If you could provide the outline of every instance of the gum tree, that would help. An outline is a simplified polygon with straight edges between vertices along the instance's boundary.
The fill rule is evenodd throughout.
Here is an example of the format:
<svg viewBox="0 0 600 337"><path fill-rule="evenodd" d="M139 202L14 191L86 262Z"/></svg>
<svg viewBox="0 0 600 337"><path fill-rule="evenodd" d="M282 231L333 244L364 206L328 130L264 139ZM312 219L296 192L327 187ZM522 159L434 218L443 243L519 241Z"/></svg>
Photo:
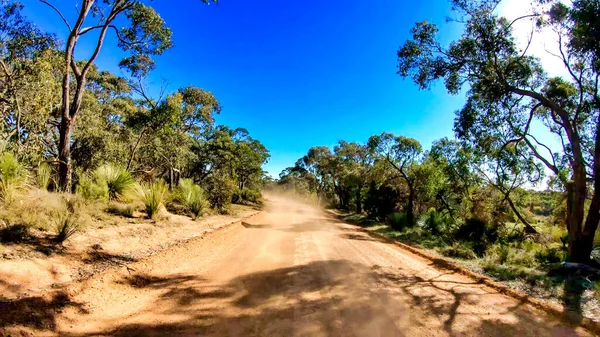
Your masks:
<svg viewBox="0 0 600 337"><path fill-rule="evenodd" d="M39 0L57 14L58 19L66 26L69 32L65 40L63 65L62 92L62 102L60 110L59 145L59 158L60 188L70 193L72 172L71 155L71 140L74 126L81 109L82 102L88 81L88 75L99 55L109 34L113 34L118 42L118 47L130 54L124 62L130 64L153 55L159 55L172 46L172 33L164 21L151 5L143 1L129 0L79 0L77 7L78 12L74 20L69 20L54 3L59 1ZM89 58L82 62L77 62L76 55L78 43L84 36L93 39L95 46ZM216 0L200 0L204 3L216 2ZM119 27L123 22L124 26Z"/></svg>
<svg viewBox="0 0 600 337"><path fill-rule="evenodd" d="M567 197L566 221L569 234L569 260L576 262L589 262L594 238L600 219L600 176L596 174L600 165L600 97L598 92L600 71L600 25L598 18L600 3L596 0L575 0L569 7L558 1L541 0L534 12L511 21L497 15L495 9L500 0L452 0L452 6L464 28L462 36L448 45L442 45L436 37L439 28L428 22L418 22L412 30L412 37L398 49L398 74L411 79L422 89L428 88L437 80L443 81L449 93L458 94L464 86L468 87L466 105L456 114L455 130L460 139L483 151L487 149L507 151L515 148L519 149L521 158L534 158L548 169L562 185ZM548 52L562 62L568 76L548 78L538 58L532 56L529 48L534 40L539 37L539 29L532 30L528 43L520 49L512 32L515 22L531 19L538 27L555 33L555 52ZM542 125L559 139L562 146L554 150L533 132L535 123ZM496 146L486 147L491 142Z"/></svg>

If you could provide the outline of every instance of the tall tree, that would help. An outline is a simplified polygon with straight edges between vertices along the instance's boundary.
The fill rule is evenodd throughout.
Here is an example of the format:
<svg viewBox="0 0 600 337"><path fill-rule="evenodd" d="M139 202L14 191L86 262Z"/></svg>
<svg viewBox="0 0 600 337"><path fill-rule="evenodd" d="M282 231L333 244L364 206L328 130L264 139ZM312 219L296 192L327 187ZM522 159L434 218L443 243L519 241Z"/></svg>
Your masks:
<svg viewBox="0 0 600 337"><path fill-rule="evenodd" d="M558 1L540 0L540 5L535 12L511 21L497 15L495 9L500 0L480 0L474 1L452 0L453 8L462 18L464 25L463 35L446 47L436 39L437 27L429 22L418 23L412 30L413 37L398 50L399 75L413 79L420 88L425 89L438 79L443 80L449 93L458 94L464 84L468 84L467 103L457 114L455 129L459 137L477 146L501 134L506 143L516 146L528 156L536 158L561 180L568 197L567 224L569 235L569 259L576 262L589 262L595 234L600 220L600 153L600 105L599 84L600 72L598 15L600 4L597 0L578 0L567 6ZM540 61L530 53L529 47L540 30L532 30L529 43L520 49L513 34L514 23L521 20L535 20L538 26L550 29L556 34L557 44L553 55L562 61L569 78L547 78ZM532 124L536 119L561 140L562 148L553 151L534 134ZM586 213L586 202L589 198L589 209ZM510 146L499 146L507 151Z"/></svg>
<svg viewBox="0 0 600 337"><path fill-rule="evenodd" d="M395 136L390 133L383 133L380 135L376 135L371 137L368 142L368 147L377 154L379 158L392 167L406 183L408 187L408 199L406 209L407 220L409 224L415 224L414 207L417 188L417 175L415 169L415 165L421 154L422 148L419 142L414 139L402 136Z"/></svg>
<svg viewBox="0 0 600 337"><path fill-rule="evenodd" d="M60 163L60 187L67 192L71 192L71 178L72 174L71 155L71 137L75 123L80 111L90 70L100 54L108 33L113 31L118 41L118 47L131 54L125 62L133 63L141 59L145 59L152 55L159 55L172 46L172 33L158 13L151 6L136 0L81 0L75 20L72 24L58 7L47 0L39 0L54 11L70 32L66 38L63 67L62 92L62 105L60 111L59 159ZM87 60L82 63L76 61L77 44L85 35L94 37L95 43L95 48ZM116 21L122 18L126 19L129 24L122 28L117 28ZM84 26L91 20L95 21L88 26ZM204 3L208 3L212 0L200 0Z"/></svg>

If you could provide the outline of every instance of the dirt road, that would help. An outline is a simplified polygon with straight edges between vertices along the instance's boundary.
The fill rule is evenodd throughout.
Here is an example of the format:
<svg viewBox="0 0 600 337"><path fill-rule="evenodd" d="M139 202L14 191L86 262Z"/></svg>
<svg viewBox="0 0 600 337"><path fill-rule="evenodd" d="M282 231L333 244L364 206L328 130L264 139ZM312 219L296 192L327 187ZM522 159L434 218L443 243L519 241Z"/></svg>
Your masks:
<svg viewBox="0 0 600 337"><path fill-rule="evenodd" d="M332 220L316 208L281 198L270 197L268 212L243 225L234 225L214 233L203 240L191 242L130 266L135 270L115 273L95 278L84 284L57 318L53 328L59 335L70 336L319 336L564 336L588 335L584 330L571 327L544 313L461 275L436 269L431 262L360 232L355 227Z"/></svg>

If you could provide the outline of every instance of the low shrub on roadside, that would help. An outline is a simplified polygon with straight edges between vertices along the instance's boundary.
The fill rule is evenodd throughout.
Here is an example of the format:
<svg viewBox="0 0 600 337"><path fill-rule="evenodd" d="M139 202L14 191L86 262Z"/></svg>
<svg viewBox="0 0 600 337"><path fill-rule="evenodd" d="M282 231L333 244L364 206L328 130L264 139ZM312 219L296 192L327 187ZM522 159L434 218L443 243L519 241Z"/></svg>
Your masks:
<svg viewBox="0 0 600 337"><path fill-rule="evenodd" d="M76 198L67 198L64 202L64 208L56 212L54 220L54 233L55 235L54 240L58 243L63 243L74 235L82 230L82 223L79 212L81 206Z"/></svg>
<svg viewBox="0 0 600 337"><path fill-rule="evenodd" d="M94 201L95 200L102 200L115 201L113 200L125 201L129 200L136 186L136 182L132 175L124 169L110 164L97 168L92 174L81 176L79 183L76 189L77 193L81 194L86 200Z"/></svg>
<svg viewBox="0 0 600 337"><path fill-rule="evenodd" d="M17 198L17 194L27 186L27 172L23 165L18 161L15 155L9 152L6 152L0 155L0 200L6 204L10 204Z"/></svg>
<svg viewBox="0 0 600 337"><path fill-rule="evenodd" d="M168 187L166 183L162 180L158 180L157 182L138 185L137 189L137 193L140 199L144 204L146 215L151 219L156 219L164 205L165 199L168 193Z"/></svg>
<svg viewBox="0 0 600 337"><path fill-rule="evenodd" d="M261 197L262 196L260 192L252 189L245 188L241 190L238 189L237 188L232 197L232 203L237 204L256 203L260 201Z"/></svg>
<svg viewBox="0 0 600 337"><path fill-rule="evenodd" d="M445 247L441 249L441 254L445 256L450 257L468 260L478 258L474 251L470 244L471 243L459 242L454 242L451 246Z"/></svg>
<svg viewBox="0 0 600 337"><path fill-rule="evenodd" d="M396 230L401 230L410 226L409 225L408 219L406 215L401 213L393 213L389 215L388 215L386 219L386 223L391 227Z"/></svg>
<svg viewBox="0 0 600 337"><path fill-rule="evenodd" d="M174 197L175 201L182 205L189 213L196 217L201 215L208 207L208 203L206 199L205 194L203 190L199 185L195 184L192 179L182 179L179 185L174 192Z"/></svg>
<svg viewBox="0 0 600 337"><path fill-rule="evenodd" d="M52 168L49 164L45 163L41 163L37 168L35 174L36 186L43 190L47 190L49 188L52 176Z"/></svg>
<svg viewBox="0 0 600 337"><path fill-rule="evenodd" d="M105 210L107 213L119 216L127 217L128 218L132 218L135 211L136 211L136 207L134 205L115 203L113 202L108 205Z"/></svg>
<svg viewBox="0 0 600 337"><path fill-rule="evenodd" d="M220 213L225 214L231 210L229 208L232 201L232 198L237 187L231 178L226 175L219 174L215 174L207 179L206 186L208 196L208 200L212 207Z"/></svg>

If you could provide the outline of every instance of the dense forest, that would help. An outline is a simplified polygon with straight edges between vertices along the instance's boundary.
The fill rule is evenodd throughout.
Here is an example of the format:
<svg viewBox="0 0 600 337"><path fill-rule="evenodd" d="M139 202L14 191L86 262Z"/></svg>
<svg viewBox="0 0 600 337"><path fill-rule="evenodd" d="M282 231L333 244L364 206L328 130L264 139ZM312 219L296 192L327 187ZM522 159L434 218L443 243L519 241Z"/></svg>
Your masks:
<svg viewBox="0 0 600 337"><path fill-rule="evenodd" d="M449 240L464 239L472 243L475 254L484 255L488 245L518 245L526 239L536 243L549 241L542 233L553 232L552 243L544 253L575 262L589 263L600 218L600 177L597 173L600 163L600 45L597 1L578 0L569 7L558 1L540 1L533 13L510 21L494 12L499 1L464 1L454 0L453 14L464 28L462 35L447 46L437 40L438 26L424 21L416 24L412 30L412 37L398 49L398 75L413 80L420 89L428 89L438 81L443 82L449 94L466 94L466 104L456 113L454 129L456 138L437 140L427 152L416 139L385 133L373 136L364 143L339 142L334 148L314 147L292 167L281 173L279 184L358 213L365 211L374 218L387 219L398 228L411 227L423 220L431 235L444 233ZM528 48L543 30L555 37L555 46L547 46L547 52L562 62L566 76L549 77L540 59L528 53ZM518 44L512 25L519 21L531 22L533 27L527 44Z"/></svg>
<svg viewBox="0 0 600 337"><path fill-rule="evenodd" d="M269 159L269 151L244 129L215 124L215 115L221 113L221 105L211 92L194 86L188 86L174 90L164 86L159 90L149 90L148 76L156 66L151 56L161 54L172 46L172 32L154 9L137 1L115 1L107 2L83 1L72 26L58 9L49 2L42 1L59 24L65 24L71 33L64 37L46 33L22 15L23 5L17 2L1 1L0 7L0 105L2 116L0 127L0 194L5 222L23 224L18 208L40 190L46 190L65 200L64 213L75 213L71 201L83 199L84 203L117 201L126 204L141 199L150 218L169 201L197 216L209 207L226 213L231 202L256 202L260 197L263 175L262 165ZM120 63L121 75L98 69L95 63L105 44L115 42L128 55ZM83 38L91 39L96 47L87 59L77 59L78 43ZM64 220L56 231L69 233L70 221ZM116 19L120 25L127 23L121 30L115 27Z"/></svg>

